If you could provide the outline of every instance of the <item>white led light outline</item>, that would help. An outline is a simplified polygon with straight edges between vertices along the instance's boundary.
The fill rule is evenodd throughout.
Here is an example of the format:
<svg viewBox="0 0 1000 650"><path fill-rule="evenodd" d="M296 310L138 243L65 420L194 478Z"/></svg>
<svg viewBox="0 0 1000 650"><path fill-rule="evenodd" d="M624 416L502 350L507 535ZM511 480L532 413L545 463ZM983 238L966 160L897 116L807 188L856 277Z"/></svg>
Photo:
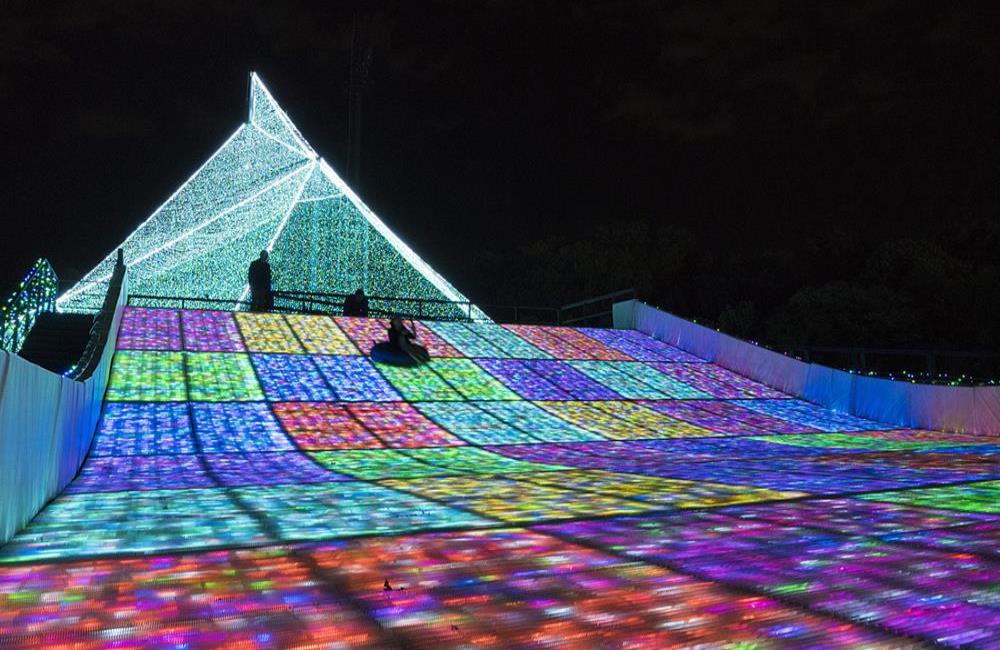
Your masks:
<svg viewBox="0 0 1000 650"><path fill-rule="evenodd" d="M353 191L326 162L323 158L319 158L321 169L330 181L334 183L361 213L372 226L426 279L445 296L455 302L464 302L470 304L470 317L489 322L494 322L488 316L461 294L423 260L384 223Z"/></svg>
<svg viewBox="0 0 1000 650"><path fill-rule="evenodd" d="M139 264L154 255L176 244L232 212L246 205L265 193L289 180L304 169L304 165L309 163L302 163L291 171L270 182L258 191L216 214L180 235L133 260L132 265Z"/></svg>
<svg viewBox="0 0 1000 650"><path fill-rule="evenodd" d="M306 203L322 201L333 199L340 198L344 196L341 192L337 194L333 194L314 197L303 199L299 199L298 203Z"/></svg>
<svg viewBox="0 0 1000 650"><path fill-rule="evenodd" d="M314 160L310 165L309 174L306 174L305 178L296 193L296 197L291 202L289 207L278 228L268 244L265 250L271 252L278 238L281 234L295 206L299 201L309 177L316 166L316 162Z"/></svg>
<svg viewBox="0 0 1000 650"><path fill-rule="evenodd" d="M313 161L318 157L287 117L256 74L252 72L252 83L256 83L260 88L281 122L290 128L291 134L309 150L297 149L277 138L258 125L253 118L257 102L252 101L249 110L249 121L239 126L208 159L203 162L197 169L126 238L118 248L122 248L138 234L141 229L155 217L199 175L246 127L251 126L262 135L303 158ZM56 300L57 309L69 299L110 278L110 274L91 280L83 279ZM111 258L112 252L98 263L98 266ZM149 256L147 255L134 261L136 263ZM155 249L153 253L160 251Z"/></svg>
<svg viewBox="0 0 1000 650"><path fill-rule="evenodd" d="M300 198L298 202L302 203L318 201L342 197L343 193L339 189L334 186L329 188L327 191L333 193L326 193L319 195L311 196L308 198ZM322 172L317 164L317 168L314 168L313 175L307 180L306 185L308 188L313 179L317 176L328 186L329 182L326 177Z"/></svg>
<svg viewBox="0 0 1000 650"><path fill-rule="evenodd" d="M469 301L436 272L405 243L382 222L336 173L323 158L319 158L320 167L325 176L348 198L374 228L426 279L445 296L454 302L465 302L470 304L470 317L474 316L476 320L493 321ZM311 146L298 130L280 107L256 72L251 72L251 83L256 83L263 92L278 116L291 131L312 152Z"/></svg>
<svg viewBox="0 0 1000 650"><path fill-rule="evenodd" d="M295 175L301 172L301 168L287 174L271 183L254 195L219 213L209 220L190 230L183 236L173 241L170 246L175 245L194 234L202 228L211 224L237 209L244 206L270 191L279 189L284 185L292 182ZM168 272L177 266L186 262L205 251L197 251L187 255L171 266ZM262 219L261 222L255 223L251 222L250 231L266 222L270 219ZM157 253L163 251L153 251L136 261L142 261ZM163 273L142 278L140 279L151 279L157 277Z"/></svg>
<svg viewBox="0 0 1000 650"><path fill-rule="evenodd" d="M295 148L274 136L262 127L255 121L251 120L250 125L260 134L293 153L305 159L314 160L316 155Z"/></svg>
<svg viewBox="0 0 1000 650"><path fill-rule="evenodd" d="M253 194L217 213L210 218L200 223L182 234L130 261L130 266L136 266L149 258L187 238L230 213L244 206L275 187L284 183L297 173L301 173L310 163L300 163L296 168L269 183ZM81 291L86 288L110 279L111 272L81 287L76 291Z"/></svg>
<svg viewBox="0 0 1000 650"><path fill-rule="evenodd" d="M313 155L309 157L315 160L318 156L307 141L298 130L284 111L273 97L260 77L256 72L251 72L251 85L256 84L262 91L278 117L295 138ZM253 100L253 93L251 87L251 97L250 118L252 119L255 112L256 104Z"/></svg>
<svg viewBox="0 0 1000 650"><path fill-rule="evenodd" d="M140 224L116 249L124 247L139 231L157 215L199 175L248 125L242 123L205 162L201 164L189 178L183 183ZM111 276L107 275L98 280L86 281L86 277L82 279L73 287L56 300L57 309L65 301L81 292L84 288L88 288ZM100 264L109 259L116 253L113 252L101 260L91 273L93 273Z"/></svg>
<svg viewBox="0 0 1000 650"><path fill-rule="evenodd" d="M304 179L298 189L294 198L289 204L289 206L275 232L265 249L270 253L285 227L299 200L312 173L316 166L316 162L314 160L310 165L309 172L305 174ZM249 282L248 282L234 307L246 299L250 291Z"/></svg>

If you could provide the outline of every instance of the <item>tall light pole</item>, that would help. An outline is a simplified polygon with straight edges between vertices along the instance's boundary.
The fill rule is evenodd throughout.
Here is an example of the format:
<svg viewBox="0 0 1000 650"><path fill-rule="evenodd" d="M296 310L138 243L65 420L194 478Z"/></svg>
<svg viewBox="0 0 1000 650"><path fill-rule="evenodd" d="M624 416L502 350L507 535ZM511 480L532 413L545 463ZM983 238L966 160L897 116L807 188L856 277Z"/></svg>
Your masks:
<svg viewBox="0 0 1000 650"><path fill-rule="evenodd" d="M364 93L370 83L370 72L373 55L373 49L369 35L369 20L367 16L360 18L355 12L353 22L349 84L348 147L348 159L347 172L348 182L355 187L359 186L361 171L362 102Z"/></svg>

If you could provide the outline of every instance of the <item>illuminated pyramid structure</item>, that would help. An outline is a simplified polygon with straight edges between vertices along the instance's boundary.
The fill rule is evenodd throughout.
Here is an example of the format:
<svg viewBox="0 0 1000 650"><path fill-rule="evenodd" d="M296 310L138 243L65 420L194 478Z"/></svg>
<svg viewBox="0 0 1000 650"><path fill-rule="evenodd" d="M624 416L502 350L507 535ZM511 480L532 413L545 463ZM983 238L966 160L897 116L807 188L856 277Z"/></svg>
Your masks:
<svg viewBox="0 0 1000 650"><path fill-rule="evenodd" d="M255 73L251 73L249 117L198 170L121 244L130 270L130 289L133 294L221 299L223 305L247 299L246 269L262 249L270 250L275 290L349 294L360 286L370 295L444 301L423 310L429 315L447 316L460 312L482 320L486 316L467 304L467 299L438 274L384 224L308 144ZM59 311L92 311L99 307L116 258L114 249L98 265L56 301Z"/></svg>

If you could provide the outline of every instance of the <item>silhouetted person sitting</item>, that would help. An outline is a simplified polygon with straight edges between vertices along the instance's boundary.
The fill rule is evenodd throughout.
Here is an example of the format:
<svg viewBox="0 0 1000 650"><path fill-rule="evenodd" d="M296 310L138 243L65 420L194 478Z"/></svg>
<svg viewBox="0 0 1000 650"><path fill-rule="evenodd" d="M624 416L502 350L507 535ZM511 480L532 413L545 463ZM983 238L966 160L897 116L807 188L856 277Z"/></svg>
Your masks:
<svg viewBox="0 0 1000 650"><path fill-rule="evenodd" d="M268 253L265 249L260 254L259 258L250 264L248 272L248 280L251 296L251 311L258 312L269 311L273 306L273 298L271 284L271 268L268 261Z"/></svg>
<svg viewBox="0 0 1000 650"><path fill-rule="evenodd" d="M390 345L395 348L407 354L419 363L426 363L431 357L426 349L415 342L416 334L405 326L400 316L393 316L390 320L390 324L387 332Z"/></svg>
<svg viewBox="0 0 1000 650"><path fill-rule="evenodd" d="M345 298L343 310L344 316L368 317L368 298L360 287L354 293L349 295Z"/></svg>

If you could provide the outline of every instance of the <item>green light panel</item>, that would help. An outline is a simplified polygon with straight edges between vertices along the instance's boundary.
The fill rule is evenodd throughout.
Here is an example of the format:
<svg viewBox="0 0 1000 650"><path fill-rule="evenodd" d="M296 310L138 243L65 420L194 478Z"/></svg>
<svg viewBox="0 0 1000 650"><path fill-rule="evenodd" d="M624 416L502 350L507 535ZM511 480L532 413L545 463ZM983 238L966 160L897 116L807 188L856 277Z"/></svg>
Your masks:
<svg viewBox="0 0 1000 650"><path fill-rule="evenodd" d="M49 262L40 257L17 287L0 306L0 349L15 353L19 351L40 313L54 310L58 279Z"/></svg>

